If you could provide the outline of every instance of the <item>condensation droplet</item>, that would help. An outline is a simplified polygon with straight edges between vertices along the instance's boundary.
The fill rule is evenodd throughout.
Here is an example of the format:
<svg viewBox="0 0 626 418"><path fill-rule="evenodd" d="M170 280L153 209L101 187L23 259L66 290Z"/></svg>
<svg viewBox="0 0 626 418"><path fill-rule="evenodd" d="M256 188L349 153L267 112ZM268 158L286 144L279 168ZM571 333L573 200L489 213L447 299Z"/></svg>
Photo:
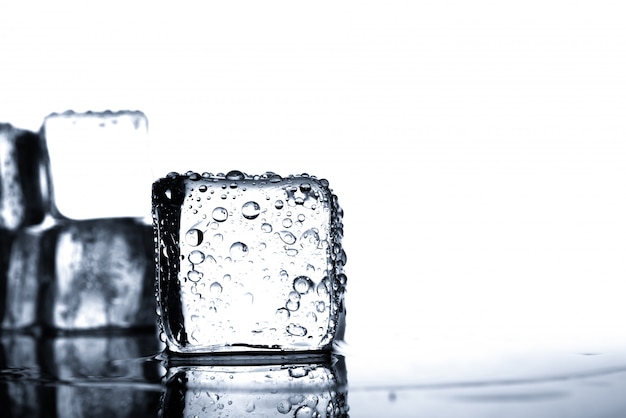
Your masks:
<svg viewBox="0 0 626 418"><path fill-rule="evenodd" d="M260 206L257 202L253 201L249 201L242 206L242 214L245 218L250 220L254 219L258 217L260 213Z"/></svg>
<svg viewBox="0 0 626 418"><path fill-rule="evenodd" d="M290 317L290 313L288 309L284 308L278 308L275 315L278 320L285 321L289 319Z"/></svg>
<svg viewBox="0 0 626 418"><path fill-rule="evenodd" d="M219 243L223 242L223 235L218 233L219 234L215 234L213 238L215 242L215 243Z"/></svg>
<svg viewBox="0 0 626 418"><path fill-rule="evenodd" d="M303 222L305 219L306 218L304 214L300 214L297 216L297 220L300 222Z"/></svg>
<svg viewBox="0 0 626 418"><path fill-rule="evenodd" d="M315 305L317 312L322 313L324 312L326 308L325 303L324 301L317 301Z"/></svg>
<svg viewBox="0 0 626 418"><path fill-rule="evenodd" d="M243 295L244 297L245 302L249 304L253 304L254 302L254 296L252 293L248 292L247 292Z"/></svg>
<svg viewBox="0 0 626 418"><path fill-rule="evenodd" d="M267 223L263 223L261 226L261 230L266 233L268 233L272 232L273 229L271 224Z"/></svg>
<svg viewBox="0 0 626 418"><path fill-rule="evenodd" d="M203 277L203 273L196 270L190 270L187 275L187 278L191 281L195 283L199 281Z"/></svg>
<svg viewBox="0 0 626 418"><path fill-rule="evenodd" d="M189 261L193 264L199 264L205 261L205 254L199 250L195 250L190 253L188 257Z"/></svg>
<svg viewBox="0 0 626 418"><path fill-rule="evenodd" d="M207 191L207 189L208 189L206 185L200 185L198 188L199 191L203 193Z"/></svg>
<svg viewBox="0 0 626 418"><path fill-rule="evenodd" d="M187 243L192 246L197 246L201 244L203 240L203 232L197 229L191 229L186 233L185 238Z"/></svg>
<svg viewBox="0 0 626 418"><path fill-rule="evenodd" d="M300 325L293 323L289 323L291 324L287 325L286 330L290 335L297 336L305 336L307 333L307 329L304 327Z"/></svg>
<svg viewBox="0 0 626 418"><path fill-rule="evenodd" d="M228 217L228 212L225 208L221 207L217 207L213 210L212 215L213 219L218 222L224 222Z"/></svg>
<svg viewBox="0 0 626 418"><path fill-rule="evenodd" d="M282 414L286 414L290 412L292 408L292 404L287 400L282 400L278 402L277 407L277 411Z"/></svg>
<svg viewBox="0 0 626 418"><path fill-rule="evenodd" d="M284 206L284 202L281 200L277 200L275 203L275 208L279 210L283 208Z"/></svg>
<svg viewBox="0 0 626 418"><path fill-rule="evenodd" d="M230 249L230 253L234 260L235 259L239 259L243 258L248 255L248 246L244 243L240 242L236 242L231 245Z"/></svg>
<svg viewBox="0 0 626 418"><path fill-rule="evenodd" d="M311 279L306 276L299 276L294 279L293 286L294 290L300 294L305 294L309 292L312 288L314 285Z"/></svg>
<svg viewBox="0 0 626 418"><path fill-rule="evenodd" d="M219 294L221 293L223 289L221 284L218 282L213 282L209 288L209 289L212 294Z"/></svg>
<svg viewBox="0 0 626 418"><path fill-rule="evenodd" d="M298 250L293 248L285 248L285 251L288 256L292 256L292 257L297 255L298 254Z"/></svg>
<svg viewBox="0 0 626 418"><path fill-rule="evenodd" d="M296 238L291 232L287 231L280 231L279 235L281 239L285 244L292 245L296 242Z"/></svg>
<svg viewBox="0 0 626 418"><path fill-rule="evenodd" d="M293 221L289 218L285 218L284 220L283 218L282 224L285 228L289 228L293 225Z"/></svg>
<svg viewBox="0 0 626 418"><path fill-rule="evenodd" d="M245 174L240 171L236 170L232 170L226 174L226 179L229 180L242 180L245 178Z"/></svg>
<svg viewBox="0 0 626 418"><path fill-rule="evenodd" d="M253 401L249 401L245 408L245 411L249 413L250 413L254 412L255 408L255 403Z"/></svg>

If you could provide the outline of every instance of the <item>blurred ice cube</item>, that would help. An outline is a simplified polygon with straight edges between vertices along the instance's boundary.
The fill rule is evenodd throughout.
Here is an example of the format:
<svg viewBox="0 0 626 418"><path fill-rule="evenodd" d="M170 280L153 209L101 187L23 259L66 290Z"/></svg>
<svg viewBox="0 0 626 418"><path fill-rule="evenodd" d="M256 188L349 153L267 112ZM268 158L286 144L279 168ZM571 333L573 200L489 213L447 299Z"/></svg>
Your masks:
<svg viewBox="0 0 626 418"><path fill-rule="evenodd" d="M0 335L0 373L0 399L2 403L2 409L0 415L4 417L36 417L43 416L43 408L41 402L41 388L33 383L33 379L39 378L39 365L37 357L37 343L36 338L30 335L23 335L14 333Z"/></svg>
<svg viewBox="0 0 626 418"><path fill-rule="evenodd" d="M47 199L47 190L45 186L43 165L45 161L41 139L38 135L32 132L18 129L8 124L0 124L0 227L11 230L41 222L44 216Z"/></svg>
<svg viewBox="0 0 626 418"><path fill-rule="evenodd" d="M53 214L58 217L65 217L76 220L109 217L150 217L150 193L152 178L147 154L148 150L147 136L148 128L147 117L141 112L133 111L81 113L69 112L49 115L44 121L41 132L46 144L50 161L50 177L53 184Z"/></svg>
<svg viewBox="0 0 626 418"><path fill-rule="evenodd" d="M153 282L154 270L151 228L134 218L116 218L67 222L53 227L45 232L44 239L47 248L43 249L39 275L43 281L41 308L43 325L60 330L80 330L100 328L121 328L155 326L155 306Z"/></svg>
<svg viewBox="0 0 626 418"><path fill-rule="evenodd" d="M35 325L36 321L39 286L40 281L39 276L40 271L39 267L42 246L41 231L31 230L23 230L14 233L9 245L2 252L6 254L3 261L3 272L1 276L2 286L0 305L4 305L2 319L0 323L2 329L22 329Z"/></svg>

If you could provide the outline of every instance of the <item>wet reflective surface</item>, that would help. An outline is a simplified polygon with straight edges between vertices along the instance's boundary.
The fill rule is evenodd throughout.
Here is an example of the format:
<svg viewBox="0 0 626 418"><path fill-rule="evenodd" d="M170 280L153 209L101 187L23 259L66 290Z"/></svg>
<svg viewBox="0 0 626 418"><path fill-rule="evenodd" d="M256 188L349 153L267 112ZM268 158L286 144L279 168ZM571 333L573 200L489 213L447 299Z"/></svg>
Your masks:
<svg viewBox="0 0 626 418"><path fill-rule="evenodd" d="M152 331L121 334L99 333L55 336L6 333L1 337L0 366L0 399L4 405L3 416L16 417L146 416L150 417L221 416L362 417L390 416L399 417L487 417L503 415L517 417L621 417L626 412L626 345L614 339L587 341L541 341L503 340L462 336L429 338L410 342L392 352L370 349L358 344L339 346L340 354L304 357L187 357L171 359L161 353L162 347Z"/></svg>

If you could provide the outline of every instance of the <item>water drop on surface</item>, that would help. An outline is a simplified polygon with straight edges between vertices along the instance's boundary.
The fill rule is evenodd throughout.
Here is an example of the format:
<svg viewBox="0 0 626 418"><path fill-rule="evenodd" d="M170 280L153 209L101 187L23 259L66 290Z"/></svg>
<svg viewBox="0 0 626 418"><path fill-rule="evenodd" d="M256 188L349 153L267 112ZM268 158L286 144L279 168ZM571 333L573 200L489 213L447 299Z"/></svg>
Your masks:
<svg viewBox="0 0 626 418"><path fill-rule="evenodd" d="M239 259L243 258L248 255L248 246L245 244L241 242L236 242L231 245L230 249L230 253L234 260L235 259Z"/></svg>
<svg viewBox="0 0 626 418"><path fill-rule="evenodd" d="M325 303L324 301L317 301L315 305L317 312L322 313L324 312L326 308Z"/></svg>
<svg viewBox="0 0 626 418"><path fill-rule="evenodd" d="M242 171L235 170L233 170L229 172L225 176L227 180L243 180L245 177L244 173L240 172Z"/></svg>
<svg viewBox="0 0 626 418"><path fill-rule="evenodd" d="M206 185L200 185L198 188L199 191L203 193L207 191L207 189L208 189Z"/></svg>
<svg viewBox="0 0 626 418"><path fill-rule="evenodd" d="M282 414L286 414L290 412L292 408L292 404L287 400L281 400L277 405L277 411Z"/></svg>
<svg viewBox="0 0 626 418"><path fill-rule="evenodd" d="M203 277L203 273L200 272L196 270L190 270L187 275L187 278L191 281L195 283L197 283Z"/></svg>
<svg viewBox="0 0 626 418"><path fill-rule="evenodd" d="M283 218L282 224L285 228L289 228L293 225L293 221L289 218L285 218L284 220Z"/></svg>
<svg viewBox="0 0 626 418"><path fill-rule="evenodd" d="M306 276L299 276L294 280L293 285L294 290L300 294L305 294L309 292L314 285L310 278Z"/></svg>
<svg viewBox="0 0 626 418"><path fill-rule="evenodd" d="M279 235L281 239L285 244L292 245L296 242L296 238L291 232L287 231L281 231Z"/></svg>
<svg viewBox="0 0 626 418"><path fill-rule="evenodd" d="M222 285L218 282L213 282L210 287L209 289L211 293L216 294L220 294L222 291Z"/></svg>
<svg viewBox="0 0 626 418"><path fill-rule="evenodd" d="M300 214L297 216L297 220L300 222L303 222L305 219L306 218L304 214Z"/></svg>
<svg viewBox="0 0 626 418"><path fill-rule="evenodd" d="M203 232L197 229L191 229L186 233L185 238L187 243L192 246L197 246L201 244L203 240Z"/></svg>
<svg viewBox="0 0 626 418"><path fill-rule="evenodd" d="M193 264L199 264L205 261L205 254L202 252L197 250L193 250L189 255L188 260Z"/></svg>
<svg viewBox="0 0 626 418"><path fill-rule="evenodd" d="M246 405L245 410L246 412L250 413L254 411L255 409L255 403L252 401L251 401Z"/></svg>
<svg viewBox="0 0 626 418"><path fill-rule="evenodd" d="M304 336L308 333L306 328L294 323L290 323L286 328L286 330L290 335L297 336Z"/></svg>
<svg viewBox="0 0 626 418"><path fill-rule="evenodd" d="M261 230L266 233L272 232L273 229L271 224L267 223L263 223L261 226Z"/></svg>
<svg viewBox="0 0 626 418"><path fill-rule="evenodd" d="M222 207L218 207L213 210L212 215L213 219L218 222L224 222L228 217L228 213L226 209Z"/></svg>
<svg viewBox="0 0 626 418"><path fill-rule="evenodd" d="M257 218L260 213L260 206L257 202L253 201L249 201L242 206L242 215L247 219L251 220Z"/></svg>
<svg viewBox="0 0 626 418"><path fill-rule="evenodd" d="M279 210L283 208L284 206L284 202L281 200L277 200L275 203L275 208Z"/></svg>
<svg viewBox="0 0 626 418"><path fill-rule="evenodd" d="M278 308L275 315L278 320L285 321L289 319L290 317L290 313L288 309L284 308Z"/></svg>

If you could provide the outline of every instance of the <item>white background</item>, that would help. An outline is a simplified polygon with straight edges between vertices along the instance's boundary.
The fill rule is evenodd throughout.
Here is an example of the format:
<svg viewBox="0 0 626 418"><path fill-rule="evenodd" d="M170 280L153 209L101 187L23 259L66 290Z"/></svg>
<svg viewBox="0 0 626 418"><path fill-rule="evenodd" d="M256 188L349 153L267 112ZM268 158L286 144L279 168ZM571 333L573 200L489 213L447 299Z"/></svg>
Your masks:
<svg viewBox="0 0 626 418"><path fill-rule="evenodd" d="M284 174L305 172L329 179L345 210L345 247L348 254L348 341L362 342L377 336L412 340L426 334L451 331L489 335L523 335L540 340L548 336L620 337L626 333L626 7L619 1L503 1L221 2L142 2L117 1L14 2L0 6L0 120L35 131L50 112L135 109L145 112L150 121L150 167L157 178L171 171L227 171L234 168L253 174L269 170Z"/></svg>

